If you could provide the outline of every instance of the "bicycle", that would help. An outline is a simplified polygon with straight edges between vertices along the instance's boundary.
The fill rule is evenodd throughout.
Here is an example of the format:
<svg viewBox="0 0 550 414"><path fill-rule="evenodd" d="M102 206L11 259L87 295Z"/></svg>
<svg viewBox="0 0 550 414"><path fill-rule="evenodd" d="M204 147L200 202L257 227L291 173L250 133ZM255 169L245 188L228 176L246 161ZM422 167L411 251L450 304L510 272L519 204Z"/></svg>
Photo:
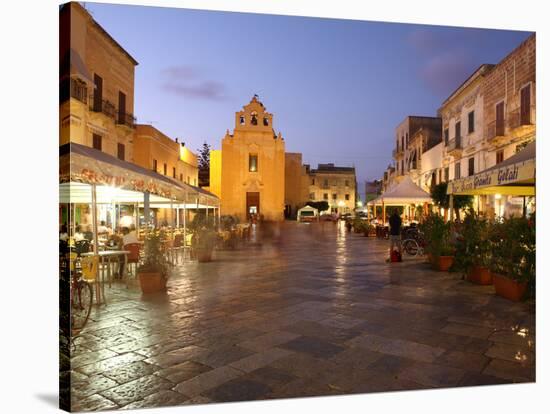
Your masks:
<svg viewBox="0 0 550 414"><path fill-rule="evenodd" d="M426 245L423 234L417 230L409 229L406 233L406 238L402 242L403 248L406 252L408 254L412 256L420 256L424 255L424 249Z"/></svg>
<svg viewBox="0 0 550 414"><path fill-rule="evenodd" d="M70 283L70 323L71 337L77 336L84 328L89 318L91 312L93 301L93 292L92 285L84 277L96 274L98 264L94 257L88 257L81 259L78 257L69 258L69 264L71 272Z"/></svg>

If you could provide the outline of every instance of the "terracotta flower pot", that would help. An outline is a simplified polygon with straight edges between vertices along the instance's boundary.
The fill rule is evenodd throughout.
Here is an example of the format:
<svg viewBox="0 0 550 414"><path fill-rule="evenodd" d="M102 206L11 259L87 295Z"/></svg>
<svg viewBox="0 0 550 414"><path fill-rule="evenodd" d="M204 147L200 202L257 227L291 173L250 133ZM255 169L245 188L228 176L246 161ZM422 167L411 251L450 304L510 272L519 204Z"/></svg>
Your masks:
<svg viewBox="0 0 550 414"><path fill-rule="evenodd" d="M496 293L497 295L516 302L521 300L524 296L526 292L527 288L527 282L518 282L512 279L502 275L493 273L492 275Z"/></svg>
<svg viewBox="0 0 550 414"><path fill-rule="evenodd" d="M140 286L143 294L147 294L162 291L166 289L166 279L160 273L156 272L155 273L151 272L143 273L139 272L138 274Z"/></svg>
<svg viewBox="0 0 550 414"><path fill-rule="evenodd" d="M433 259L432 264L434 270L443 271L448 271L450 267L451 267L454 261L454 256L440 256L438 257Z"/></svg>
<svg viewBox="0 0 550 414"><path fill-rule="evenodd" d="M212 249L196 249L196 255L198 262L210 262L212 259Z"/></svg>
<svg viewBox="0 0 550 414"><path fill-rule="evenodd" d="M467 275L467 280L473 283L481 285L491 285L493 282L493 277L491 271L487 267L483 266L474 265L469 271Z"/></svg>

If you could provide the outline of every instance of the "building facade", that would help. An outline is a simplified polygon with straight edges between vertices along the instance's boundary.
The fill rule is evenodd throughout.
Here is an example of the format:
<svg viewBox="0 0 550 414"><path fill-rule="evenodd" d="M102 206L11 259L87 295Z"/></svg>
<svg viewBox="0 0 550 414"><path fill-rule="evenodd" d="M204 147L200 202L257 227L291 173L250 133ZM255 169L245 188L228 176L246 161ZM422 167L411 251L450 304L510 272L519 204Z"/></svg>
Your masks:
<svg viewBox="0 0 550 414"><path fill-rule="evenodd" d="M339 167L329 162L329 164L318 164L318 168L309 170L309 200L314 201L327 201L330 207L330 212L340 214L353 212L356 206L356 176L354 167Z"/></svg>
<svg viewBox="0 0 550 414"><path fill-rule="evenodd" d="M240 111L235 114L235 127L232 135L228 130L222 141L221 153L211 152L210 167L210 190L221 198L221 214L226 215L235 215L242 221L246 221L253 215L269 220L278 221L284 219L285 203L285 143L280 133L276 135L273 128L273 115L267 112L263 104L254 96L250 102Z"/></svg>
<svg viewBox="0 0 550 414"><path fill-rule="evenodd" d="M286 153L285 155L285 218L295 218L297 211L304 206L308 199L308 189L309 183L308 166L302 164L302 153Z"/></svg>
<svg viewBox="0 0 550 414"><path fill-rule="evenodd" d="M408 116L396 127L396 146L392 153L395 164L395 178L396 182L400 182L404 176L412 174L416 176L420 173L419 165L421 161L421 155L424 150L437 144L440 140L440 134L436 133L441 130L441 118L437 117L415 116ZM417 134L420 130L422 133Z"/></svg>
<svg viewBox="0 0 550 414"><path fill-rule="evenodd" d="M134 163L143 167L185 183L195 186L198 186L198 163L197 156L182 143L173 140L151 125L140 124L136 125L134 143Z"/></svg>
<svg viewBox="0 0 550 414"><path fill-rule="evenodd" d="M134 71L138 62L113 39L92 17L79 3L73 2L62 5L60 12L60 146L69 142L74 142L103 151L122 160L133 162L134 110Z"/></svg>
<svg viewBox="0 0 550 414"><path fill-rule="evenodd" d="M442 168L442 177L440 181L447 181L475 174L487 168L486 158L487 154L487 148L484 136L484 101L482 87L485 76L492 70L493 65L483 64L461 85L445 100L439 110L443 121L442 128L443 141Z"/></svg>

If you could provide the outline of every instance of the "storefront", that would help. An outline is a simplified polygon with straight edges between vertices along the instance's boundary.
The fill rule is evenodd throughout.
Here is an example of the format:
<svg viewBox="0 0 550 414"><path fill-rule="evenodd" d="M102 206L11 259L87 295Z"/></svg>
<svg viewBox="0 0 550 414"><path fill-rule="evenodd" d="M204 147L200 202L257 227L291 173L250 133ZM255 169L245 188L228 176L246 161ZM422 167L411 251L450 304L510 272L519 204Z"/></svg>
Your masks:
<svg viewBox="0 0 550 414"><path fill-rule="evenodd" d="M477 174L450 182L446 191L450 196L451 212L452 210L453 195L474 195L474 208L479 212L483 212L492 217L508 217L512 215L528 215L535 211L536 207L535 199L536 191L536 142L532 141L522 151L495 166Z"/></svg>

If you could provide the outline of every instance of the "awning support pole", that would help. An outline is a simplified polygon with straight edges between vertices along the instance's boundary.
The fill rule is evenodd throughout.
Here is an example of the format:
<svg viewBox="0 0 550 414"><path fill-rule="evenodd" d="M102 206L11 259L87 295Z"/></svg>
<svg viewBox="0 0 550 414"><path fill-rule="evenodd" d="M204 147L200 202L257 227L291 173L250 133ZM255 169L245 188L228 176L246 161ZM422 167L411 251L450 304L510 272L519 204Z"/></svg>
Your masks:
<svg viewBox="0 0 550 414"><path fill-rule="evenodd" d="M98 245L97 222L97 205L96 184L92 184L92 227L94 242L93 249L94 255L98 255Z"/></svg>
<svg viewBox="0 0 550 414"><path fill-rule="evenodd" d="M147 230L150 223L150 196L149 192L145 192L144 195L144 218L146 229Z"/></svg>
<svg viewBox="0 0 550 414"><path fill-rule="evenodd" d="M453 199L453 194L450 194L449 199L449 219L452 223L454 220L453 215L454 217Z"/></svg>

